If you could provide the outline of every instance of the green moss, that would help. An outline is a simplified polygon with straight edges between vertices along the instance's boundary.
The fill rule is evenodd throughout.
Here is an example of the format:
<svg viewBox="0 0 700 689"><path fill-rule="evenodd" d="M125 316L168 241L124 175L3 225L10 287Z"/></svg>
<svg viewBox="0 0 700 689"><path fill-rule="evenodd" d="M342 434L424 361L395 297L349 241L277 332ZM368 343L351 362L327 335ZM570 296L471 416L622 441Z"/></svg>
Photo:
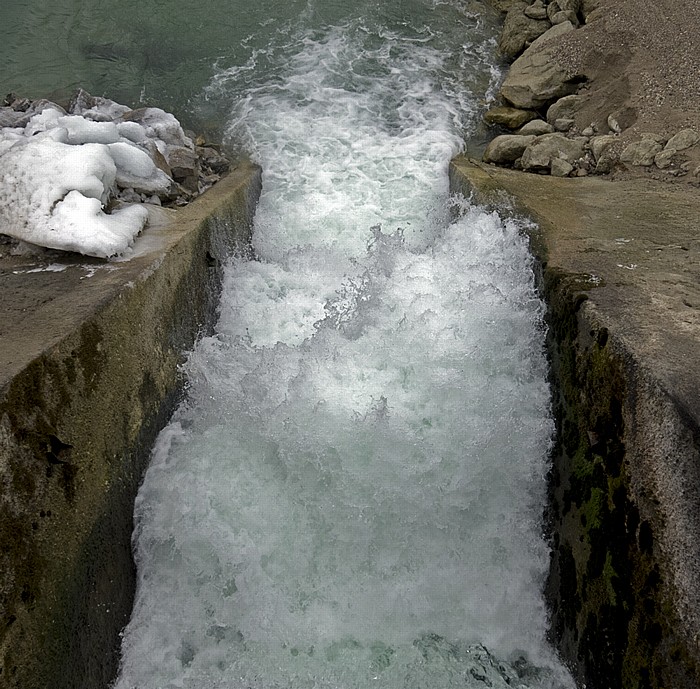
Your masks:
<svg viewBox="0 0 700 689"><path fill-rule="evenodd" d="M606 495L600 488L592 488L589 500L582 505L581 512L586 521L585 525L587 534L594 529L598 529L602 526L603 511L606 500Z"/></svg>
<svg viewBox="0 0 700 689"><path fill-rule="evenodd" d="M606 557L602 575L605 586L607 592L610 605L614 607L617 605L617 598L613 581L613 579L619 578L612 564L612 555L608 550Z"/></svg>

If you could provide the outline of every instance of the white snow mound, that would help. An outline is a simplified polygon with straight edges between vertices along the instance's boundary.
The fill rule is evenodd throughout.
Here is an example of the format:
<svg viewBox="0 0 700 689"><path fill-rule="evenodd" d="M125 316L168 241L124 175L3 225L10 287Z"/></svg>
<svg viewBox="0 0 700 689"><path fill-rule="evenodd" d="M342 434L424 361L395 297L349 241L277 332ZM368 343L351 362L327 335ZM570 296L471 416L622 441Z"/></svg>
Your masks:
<svg viewBox="0 0 700 689"><path fill-rule="evenodd" d="M136 198L168 193L173 179L156 165L145 148L153 145L164 150L176 143L192 148L192 143L184 134L176 117L155 108L143 109L141 123L121 120L130 109L105 99L102 104L79 114L67 114L56 106L46 108L31 117L24 127L0 128L0 232L32 244L104 258L124 253L145 226L148 216L147 208L140 204L128 205L110 213L105 213L105 206L121 188ZM120 121L106 121L111 117Z"/></svg>

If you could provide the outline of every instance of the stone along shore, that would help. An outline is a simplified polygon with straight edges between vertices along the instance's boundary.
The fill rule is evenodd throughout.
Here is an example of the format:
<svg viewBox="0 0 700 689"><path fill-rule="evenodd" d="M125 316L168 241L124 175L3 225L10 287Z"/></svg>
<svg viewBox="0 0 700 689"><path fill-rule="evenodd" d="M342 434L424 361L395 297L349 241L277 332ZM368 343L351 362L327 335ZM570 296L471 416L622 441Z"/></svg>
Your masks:
<svg viewBox="0 0 700 689"><path fill-rule="evenodd" d="M644 80L635 85L623 70L635 69L653 72L659 68L650 57L647 64L634 44L645 42L647 27L639 26L638 15L647 9L638 4L631 23L620 17L629 3L613 3L606 0L534 0L491 0L500 9L506 11L499 46L502 56L513 61L500 89L501 104L491 108L484 119L498 134L487 146L483 158L485 162L527 171L561 177L596 175L650 176L668 181L686 177L690 183L700 184L700 130L697 109L684 111L683 92L675 90L651 100ZM676 3L680 21L685 23L687 15L682 3ZM674 24L674 18L665 15L666 24Z"/></svg>

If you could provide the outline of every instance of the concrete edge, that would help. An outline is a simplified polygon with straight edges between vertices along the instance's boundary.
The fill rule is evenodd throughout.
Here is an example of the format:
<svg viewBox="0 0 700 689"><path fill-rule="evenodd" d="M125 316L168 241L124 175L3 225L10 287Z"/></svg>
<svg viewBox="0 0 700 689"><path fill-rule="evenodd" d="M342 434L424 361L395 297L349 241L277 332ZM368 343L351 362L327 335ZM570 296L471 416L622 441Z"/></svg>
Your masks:
<svg viewBox="0 0 700 689"><path fill-rule="evenodd" d="M172 222L153 231L161 236L141 253L109 273L101 290L76 306L79 321L47 343L0 386L0 607L3 616L0 631L0 687L28 689L106 688L115 677L119 660L120 632L130 617L135 581L131 547L133 502L153 442L181 397L183 381L178 369L185 351L213 325L225 261L232 251L248 246L253 216L262 185L260 169L245 163L185 209L177 211ZM63 291L76 296L72 285Z"/></svg>

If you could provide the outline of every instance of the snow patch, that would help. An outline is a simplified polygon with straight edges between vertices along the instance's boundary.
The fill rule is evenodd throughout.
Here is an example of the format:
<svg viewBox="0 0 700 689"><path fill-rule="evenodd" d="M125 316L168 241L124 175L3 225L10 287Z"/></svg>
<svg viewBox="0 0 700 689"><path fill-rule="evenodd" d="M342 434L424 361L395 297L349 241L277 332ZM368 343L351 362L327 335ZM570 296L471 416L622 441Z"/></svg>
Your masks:
<svg viewBox="0 0 700 689"><path fill-rule="evenodd" d="M158 108L135 110L106 99L93 98L86 95L82 102L78 99L68 115L62 108L46 101L26 112L22 122L17 118L12 120L15 126L0 128L0 232L35 245L105 258L125 253L147 223L149 211L140 203L124 204L109 213L108 205L119 199L133 201L158 199L157 195L168 196L174 181L149 152L155 150L168 154L173 147L195 148L175 117Z"/></svg>

